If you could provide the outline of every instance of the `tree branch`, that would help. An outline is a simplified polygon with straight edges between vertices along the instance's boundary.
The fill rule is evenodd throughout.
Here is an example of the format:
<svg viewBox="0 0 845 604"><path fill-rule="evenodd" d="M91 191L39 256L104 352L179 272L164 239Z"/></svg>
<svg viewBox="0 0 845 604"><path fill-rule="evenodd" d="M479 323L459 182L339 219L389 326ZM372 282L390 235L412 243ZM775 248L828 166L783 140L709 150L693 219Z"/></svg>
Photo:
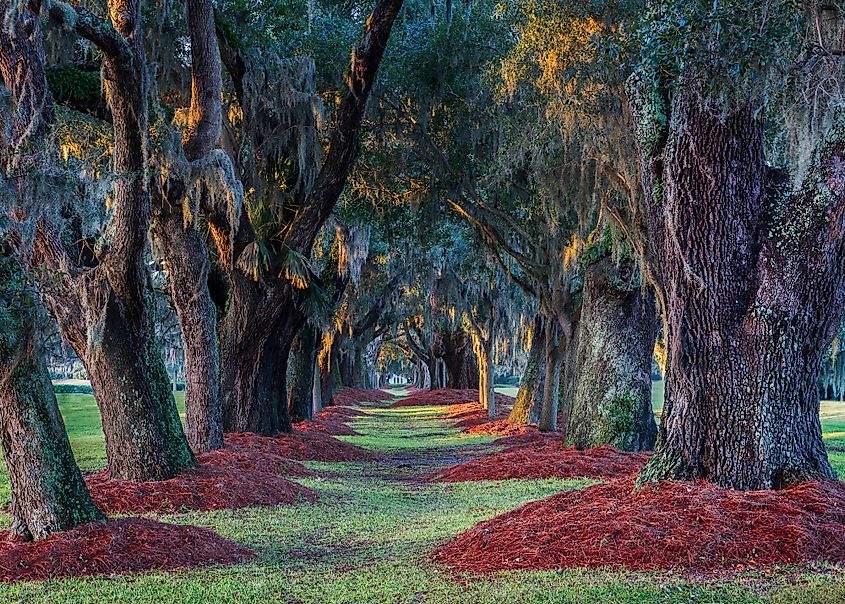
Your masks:
<svg viewBox="0 0 845 604"><path fill-rule="evenodd" d="M45 10L48 18L51 22L68 30L74 31L80 36L90 41L106 55L116 62L121 63L127 63L132 60L133 53L129 45L111 23L96 16L84 8L80 8L59 0L52 0L47 5ZM40 7L40 1L32 5L36 13Z"/></svg>
<svg viewBox="0 0 845 604"><path fill-rule="evenodd" d="M294 218L285 241L287 248L304 254L309 252L317 233L334 207L345 186L355 158L357 149L357 135L361 125L365 108L396 17L404 0L379 0L367 21L363 37L352 53L351 64L346 78L347 90L340 104L337 122L330 139L329 150L322 168L304 206Z"/></svg>

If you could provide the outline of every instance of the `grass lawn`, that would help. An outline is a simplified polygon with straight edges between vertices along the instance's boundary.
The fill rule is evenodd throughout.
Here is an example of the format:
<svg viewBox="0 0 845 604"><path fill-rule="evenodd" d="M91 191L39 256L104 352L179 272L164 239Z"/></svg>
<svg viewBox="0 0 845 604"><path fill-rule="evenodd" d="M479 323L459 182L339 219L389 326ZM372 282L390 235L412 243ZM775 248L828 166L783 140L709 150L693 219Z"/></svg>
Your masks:
<svg viewBox="0 0 845 604"><path fill-rule="evenodd" d="M320 493L320 503L275 508L183 514L162 518L168 522L196 524L211 527L223 536L256 550L258 560L241 566L153 574L0 585L0 602L227 602L350 603L436 602L451 603L594 602L598 603L779 602L794 604L845 601L845 575L831 569L814 575L794 568L722 581L688 580L669 573L634 573L606 570L507 573L474 579L455 578L426 558L429 551L437 544L487 518L564 489L583 487L584 481L549 480L430 484L416 480L419 476L489 448L490 439L462 435L438 417L438 408L386 408L370 405L367 416L354 419L353 426L361 435L342 439L382 452L386 459L369 463L308 463L320 476L299 481ZM104 466L104 455L98 415L89 395L60 395L60 404L82 469L91 470ZM825 418L825 429L836 439L845 437L845 410ZM4 474L2 497L8 496Z"/></svg>

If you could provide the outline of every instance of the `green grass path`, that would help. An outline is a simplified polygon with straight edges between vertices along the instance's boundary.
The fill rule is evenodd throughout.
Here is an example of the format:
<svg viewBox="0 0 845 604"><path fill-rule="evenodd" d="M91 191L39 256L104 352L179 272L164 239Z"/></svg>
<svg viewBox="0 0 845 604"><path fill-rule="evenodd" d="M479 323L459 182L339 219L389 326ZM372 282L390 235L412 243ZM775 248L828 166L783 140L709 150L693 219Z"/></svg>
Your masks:
<svg viewBox="0 0 845 604"><path fill-rule="evenodd" d="M814 602L845 603L845 574L829 569L814 575L787 568L765 576L751 574L726 582L686 581L669 573L646 574L611 571L514 572L467 580L453 577L426 558L433 546L485 519L564 489L585 486L585 481L546 480L432 484L419 480L426 473L490 449L490 438L464 436L439 417L438 408L385 408L368 404L367 416L354 419L352 425L361 435L342 439L383 453L382 461L367 463L308 463L320 476L299 481L318 492L321 502L275 508L186 514L164 517L164 521L209 526L225 537L254 549L258 554L256 561L239 566L153 574L0 585L0 602L168 602L411 603L510 603L780 602L794 604ZM104 461L96 414L79 394L61 401L79 463L88 471L102 466Z"/></svg>

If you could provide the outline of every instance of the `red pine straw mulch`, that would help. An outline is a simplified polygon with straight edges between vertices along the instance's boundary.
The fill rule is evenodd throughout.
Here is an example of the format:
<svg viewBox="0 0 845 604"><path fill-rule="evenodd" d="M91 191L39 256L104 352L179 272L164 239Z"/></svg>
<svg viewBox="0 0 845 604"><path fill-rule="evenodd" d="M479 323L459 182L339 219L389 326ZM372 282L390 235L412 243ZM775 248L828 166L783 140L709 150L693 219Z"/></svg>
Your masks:
<svg viewBox="0 0 845 604"><path fill-rule="evenodd" d="M252 507L266 507L291 504L299 500L315 502L318 498L314 492L283 477L314 475L311 471L300 464L270 452L263 452L235 447L205 453L197 457L198 466L170 479L161 481L137 482L111 479L105 470L86 477L91 497L99 508L107 514L176 513L187 510L203 511Z"/></svg>
<svg viewBox="0 0 845 604"><path fill-rule="evenodd" d="M509 435L495 440L490 444L509 447L533 446L538 443L543 443L552 442L562 438L561 433L541 432L533 429L535 426L531 424L527 427L532 428L521 434Z"/></svg>
<svg viewBox="0 0 845 604"><path fill-rule="evenodd" d="M366 389L360 388L344 387L335 392L332 396L335 405L354 405L366 402L381 402L395 399L395 397L389 393L379 389Z"/></svg>
<svg viewBox="0 0 845 604"><path fill-rule="evenodd" d="M632 477L583 489L563 492L479 524L434 551L431 558L457 572L485 573L509 569L550 569L580 567L622 566L637 570L684 569L705 573L765 565L819 561L845 563L845 484L837 481L809 482L779 491L742 492L724 489L709 483L662 482L634 491Z"/></svg>
<svg viewBox="0 0 845 604"><path fill-rule="evenodd" d="M227 445L269 453L290 459L303 461L342 462L352 462L373 461L379 459L378 455L362 448L339 440L324 433L296 430L292 433L266 437L250 433L230 433L225 435Z"/></svg>
<svg viewBox="0 0 845 604"><path fill-rule="evenodd" d="M518 422L512 422L506 418L504 419L486 420L466 426L462 432L475 435L500 436L519 436L532 433L537 431L537 427L533 425L525 424Z"/></svg>
<svg viewBox="0 0 845 604"><path fill-rule="evenodd" d="M285 477L314 475L311 471L292 460L341 461L367 461L378 459L375 454L322 433L296 430L292 433L269 437L248 433L225 434L226 448L197 456L198 466L168 480L144 482L123 481L110 479L106 470L85 477L93 500L106 514L123 513L176 513L186 510L204 511L250 507L268 507L290 504L300 501L316 501L318 496L312 491Z"/></svg>
<svg viewBox="0 0 845 604"><path fill-rule="evenodd" d="M257 451L249 448L228 444L225 448L208 452L197 456L197 460L199 464L215 466L221 468L240 470L248 472L261 472L283 477L305 477L316 476L316 473L310 470L300 463L273 453Z"/></svg>
<svg viewBox="0 0 845 604"><path fill-rule="evenodd" d="M565 446L562 437L541 439L529 445L520 445L474 459L439 471L429 476L429 480L451 482L516 479L573 478L581 477L603 479L616 478L639 471L650 455L646 453L627 453L607 445L585 450Z"/></svg>
<svg viewBox="0 0 845 604"><path fill-rule="evenodd" d="M477 389L453 389L446 388L442 389L421 391L405 399L396 402L390 405L391 408L413 406L438 406L455 405L476 402L478 401L479 394ZM495 401L497 406L512 406L514 399L506 395L495 393Z"/></svg>
<svg viewBox="0 0 845 604"><path fill-rule="evenodd" d="M497 400L496 418L490 420L487 410L483 409L477 402L452 405L447 410L446 419L460 419L454 427L463 428L463 432L478 435L513 436L537 432L537 427L533 425L510 421L507 418L514 399L505 395L500 395L505 398L510 399L510 403L499 404Z"/></svg>
<svg viewBox="0 0 845 604"><path fill-rule="evenodd" d="M331 406L326 408L315 416L312 420L308 420L294 424L295 429L310 432L319 432L334 436L354 436L359 434L358 432L346 424L352 417L367 415L362 411L347 407Z"/></svg>
<svg viewBox="0 0 845 604"><path fill-rule="evenodd" d="M87 524L69 531L57 533L37 542L8 541L8 533L0 533L0 581L44 580L49 578L91 575L108 575L155 570L165 571L218 564L235 564L252 559L256 555L250 550L225 539L208 529L200 527L164 524L148 519L126 518Z"/></svg>

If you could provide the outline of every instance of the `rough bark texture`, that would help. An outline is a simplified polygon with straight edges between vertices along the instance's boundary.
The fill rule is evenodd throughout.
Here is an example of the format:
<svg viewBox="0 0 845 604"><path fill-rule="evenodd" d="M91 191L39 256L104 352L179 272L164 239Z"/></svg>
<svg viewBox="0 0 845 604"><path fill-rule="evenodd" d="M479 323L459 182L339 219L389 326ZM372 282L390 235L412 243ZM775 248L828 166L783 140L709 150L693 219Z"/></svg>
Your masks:
<svg viewBox="0 0 845 604"><path fill-rule="evenodd" d="M221 112L222 78L220 57L215 30L213 8L210 0L188 0L188 26L191 42L192 91L191 104L183 146L184 157L167 158L169 162L183 161L188 163L181 172L177 170L163 171L162 186L152 224L153 237L164 258L171 301L179 322L184 346L186 394L186 435L193 450L198 453L223 447L222 410L216 312L208 287L209 259L204 239L196 226L196 216L185 214L186 195L193 184L183 179L191 177L191 164L199 165L219 146L222 121ZM193 193L196 198L187 204L195 213L202 208L202 200L208 198L208 191L201 190Z"/></svg>
<svg viewBox="0 0 845 604"><path fill-rule="evenodd" d="M0 257L0 289L3 293L0 326L0 439L12 489L11 522L10 532L13 536L28 539L42 539L54 532L68 530L76 526L104 517L91 500L74 458L46 366L37 324L44 319L37 311L38 301L21 287L20 272L17 259L5 254Z"/></svg>
<svg viewBox="0 0 845 604"><path fill-rule="evenodd" d="M261 289L258 284L251 282L244 276L244 289L233 288L233 294L249 294L253 299L232 303L238 314L231 310L223 326L220 343L222 352L221 373L225 430L231 432L253 432L264 435L291 431L291 422L288 410L286 379L288 355L294 336L304 322L303 315L296 310L281 321L272 320L271 326L266 325L259 313L267 309L267 299L261 299Z"/></svg>
<svg viewBox="0 0 845 604"><path fill-rule="evenodd" d="M617 266L610 257L606 256L586 267L584 281L583 301L576 359L575 384L569 428L565 431L567 443L583 449L608 444L627 451L651 450L656 438L657 428L651 405L651 368L654 344L658 328L658 317L651 287L641 286L637 268L632 260L624 260Z"/></svg>
<svg viewBox="0 0 845 604"><path fill-rule="evenodd" d="M88 346L78 333L68 334L70 343L83 359L102 417L110 475L115 478L140 481L164 479L174 476L195 462L184 435L168 377L154 333L152 301L144 311L142 321L133 326L129 321L136 318L118 301L110 299L104 310L104 327L101 339ZM50 296L54 309L63 304ZM67 325L67 316L62 320Z"/></svg>
<svg viewBox="0 0 845 604"><path fill-rule="evenodd" d="M152 308L153 294L144 258L150 215L150 199L147 183L147 77L138 1L130 0L110 3L111 22L102 22L85 11L51 6L48 14L54 20L92 41L103 52L103 77L109 82L109 101L114 130L113 168L117 176L113 184L110 220L93 251L72 249L51 225L40 224L33 251L34 263L44 263L54 274L40 284L64 337L74 348L87 369L102 416L110 472L117 478L140 480L167 478L194 464L185 439L154 330ZM31 38L15 47L28 55L25 61L19 61L14 72L3 71L4 81L20 83L10 86L13 98L43 110L37 118L49 124L50 118L43 108L50 105L43 68L43 52L40 39Z"/></svg>
<svg viewBox="0 0 845 604"><path fill-rule="evenodd" d="M676 91L671 102L632 81L629 89L636 118L654 263L652 267L664 316L668 346L665 408L654 455L639 479L706 479L734 489L766 489L813 477L834 477L820 432L818 382L820 361L840 323L845 285L843 236L845 201L845 172L842 168L843 128L841 118L819 143L803 183L789 183L785 175L766 166L763 148L764 125L749 105L719 117L707 109L693 84Z"/></svg>
<svg viewBox="0 0 845 604"><path fill-rule="evenodd" d="M532 340L526 365L514 405L509 416L510 421L522 423L535 423L539 421L545 372L544 360L545 344L545 334L542 317L538 314L534 321L532 332Z"/></svg>
<svg viewBox="0 0 845 604"><path fill-rule="evenodd" d="M316 345L317 341L315 328L305 323L299 331L290 350L288 370L290 381L288 403L291 420L295 422L312 419L314 412L314 403L313 399L314 387L314 371L317 352Z"/></svg>

